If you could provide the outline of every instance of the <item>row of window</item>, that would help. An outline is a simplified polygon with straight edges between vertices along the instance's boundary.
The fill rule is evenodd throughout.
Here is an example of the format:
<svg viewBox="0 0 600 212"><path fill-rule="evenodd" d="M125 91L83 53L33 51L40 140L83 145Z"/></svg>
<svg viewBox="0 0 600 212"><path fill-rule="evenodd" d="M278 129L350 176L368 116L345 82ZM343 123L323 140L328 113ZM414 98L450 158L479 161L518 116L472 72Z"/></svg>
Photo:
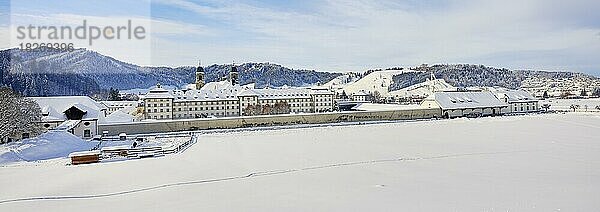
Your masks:
<svg viewBox="0 0 600 212"><path fill-rule="evenodd" d="M226 110L224 109L231 110L236 110L240 108L237 106L218 106L216 107L189 107L189 111L214 110ZM176 108L176 111L186 111L186 108L184 107L180 107Z"/></svg>
<svg viewBox="0 0 600 212"><path fill-rule="evenodd" d="M165 112L170 112L170 109L168 108L164 109L155 109L151 110L153 109L148 109L147 112L149 113L153 112L155 113L162 112L160 113Z"/></svg>
<svg viewBox="0 0 600 212"><path fill-rule="evenodd" d="M228 116L236 115L239 113L235 112L210 112L212 113L207 113L204 115L211 116L223 116L227 115ZM175 114L174 117L181 118L198 118L202 117L202 114Z"/></svg>
<svg viewBox="0 0 600 212"><path fill-rule="evenodd" d="M175 107L176 106L180 106L193 105L218 105L237 104L237 101L218 101L210 102L212 101L207 102L199 101L200 102L196 101L198 102L191 102L187 103L183 102L177 103L178 102L173 103Z"/></svg>
<svg viewBox="0 0 600 212"><path fill-rule="evenodd" d="M156 115L151 117L154 119L166 119L164 118L169 119L170 117L170 115L162 115L158 116Z"/></svg>
<svg viewBox="0 0 600 212"><path fill-rule="evenodd" d="M164 104L162 103L158 104L154 103L156 104L148 104L149 106L158 107L168 107L171 105L168 103Z"/></svg>
<svg viewBox="0 0 600 212"><path fill-rule="evenodd" d="M293 107L308 107L312 104L306 103L299 103L297 104L290 104L292 108Z"/></svg>
<svg viewBox="0 0 600 212"><path fill-rule="evenodd" d="M270 103L287 102L309 102L312 100L308 98L304 98L302 99L288 99L272 100L261 100L258 102L263 103Z"/></svg>
<svg viewBox="0 0 600 212"><path fill-rule="evenodd" d="M314 101L319 102L326 101L330 101L333 99L329 98L318 98Z"/></svg>
<svg viewBox="0 0 600 212"><path fill-rule="evenodd" d="M201 107L193 107L189 108L189 111L193 111L212 110L237 110L239 109L238 106L222 106L218 107L205 107L207 108ZM147 112L150 113L155 112L153 113L171 112L169 108L165 108L167 109L148 109ZM173 111L186 111L184 107L183 110L180 106L179 108L177 108Z"/></svg>
<svg viewBox="0 0 600 212"><path fill-rule="evenodd" d="M316 103L316 106L332 106L332 103Z"/></svg>
<svg viewBox="0 0 600 212"><path fill-rule="evenodd" d="M168 102L171 100L167 99L146 99L147 102Z"/></svg>
<svg viewBox="0 0 600 212"><path fill-rule="evenodd" d="M205 102L199 101L201 102L194 102L186 103L182 102L178 103L178 102L173 103L174 106L198 105L217 105L238 104L237 101L223 101ZM301 99L293 98L295 99L275 100L261 100L258 102L263 103L268 103L289 102L311 102L311 99L307 98L303 98ZM148 104L148 106L159 107L168 107L171 105L168 103L155 103L153 104ZM333 99L329 98L317 98L316 101L319 102L330 101ZM244 97L243 100L248 101L249 101L253 98L250 97ZM158 100L156 99L149 99L146 101L150 102L154 102Z"/></svg>
<svg viewBox="0 0 600 212"><path fill-rule="evenodd" d="M532 110L536 110L536 106L532 106L531 109L529 105L528 105L525 107L521 106L520 109L520 111L529 111L530 109ZM517 106L514 106L514 111L519 111ZM526 109L526 110L523 109L527 108Z"/></svg>

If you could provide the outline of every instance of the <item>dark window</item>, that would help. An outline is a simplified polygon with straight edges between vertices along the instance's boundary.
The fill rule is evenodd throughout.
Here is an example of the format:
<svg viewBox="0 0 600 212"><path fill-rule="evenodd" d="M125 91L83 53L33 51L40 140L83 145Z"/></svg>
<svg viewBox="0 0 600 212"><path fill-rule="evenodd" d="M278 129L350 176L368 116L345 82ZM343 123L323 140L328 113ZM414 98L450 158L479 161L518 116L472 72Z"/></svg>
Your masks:
<svg viewBox="0 0 600 212"><path fill-rule="evenodd" d="M84 138L88 138L91 137L91 131L89 129L85 129L84 132Z"/></svg>

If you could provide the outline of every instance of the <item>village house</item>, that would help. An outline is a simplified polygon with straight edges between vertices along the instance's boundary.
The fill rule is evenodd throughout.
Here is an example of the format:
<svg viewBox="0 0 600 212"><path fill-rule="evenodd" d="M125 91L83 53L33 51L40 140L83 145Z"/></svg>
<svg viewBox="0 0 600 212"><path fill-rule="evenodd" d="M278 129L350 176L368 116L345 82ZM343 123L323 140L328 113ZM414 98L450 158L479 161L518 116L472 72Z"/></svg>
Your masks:
<svg viewBox="0 0 600 212"><path fill-rule="evenodd" d="M371 101L370 96L371 95L367 93L363 90L357 92L352 94L351 96L351 100L357 102L369 102Z"/></svg>
<svg viewBox="0 0 600 212"><path fill-rule="evenodd" d="M86 96L59 96L55 97L29 97L41 107L42 115L41 124L44 130L65 130L81 138L91 138L96 135L98 135L98 124L105 122L105 118L107 117L107 108L102 104Z"/></svg>

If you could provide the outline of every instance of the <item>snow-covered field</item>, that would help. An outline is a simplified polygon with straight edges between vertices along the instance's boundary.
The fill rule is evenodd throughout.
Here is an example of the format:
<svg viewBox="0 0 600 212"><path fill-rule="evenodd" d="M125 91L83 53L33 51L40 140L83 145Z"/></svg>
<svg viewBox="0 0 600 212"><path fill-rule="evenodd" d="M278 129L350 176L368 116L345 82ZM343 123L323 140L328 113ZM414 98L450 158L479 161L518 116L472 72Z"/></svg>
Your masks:
<svg viewBox="0 0 600 212"><path fill-rule="evenodd" d="M600 208L597 196L600 188L600 113L569 113L560 114L411 122L346 126L222 133L202 135L197 143L182 153L158 158L74 166L20 166L0 168L0 211L285 211L594 211Z"/></svg>
<svg viewBox="0 0 600 212"><path fill-rule="evenodd" d="M567 111L572 111L571 105L579 105L579 107L575 109L577 110L575 111L584 112L596 112L600 111L595 107L600 106L600 98L594 98L590 99L549 99L541 101L540 104L549 104L551 105L550 109L552 110Z"/></svg>

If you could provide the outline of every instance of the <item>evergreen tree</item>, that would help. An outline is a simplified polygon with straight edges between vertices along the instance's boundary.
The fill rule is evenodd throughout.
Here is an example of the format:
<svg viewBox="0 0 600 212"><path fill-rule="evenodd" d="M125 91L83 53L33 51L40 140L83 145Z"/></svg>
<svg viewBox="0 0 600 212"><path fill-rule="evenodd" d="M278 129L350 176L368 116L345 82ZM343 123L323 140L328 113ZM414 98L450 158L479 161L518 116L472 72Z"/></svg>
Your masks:
<svg viewBox="0 0 600 212"><path fill-rule="evenodd" d="M21 133L28 133L31 135L36 135L42 132L42 128L40 127L41 115L41 110L38 105L34 101L25 98L7 87L1 87L0 90L0 108L0 143L5 141L7 137L14 135L18 135Z"/></svg>
<svg viewBox="0 0 600 212"><path fill-rule="evenodd" d="M109 95L108 100L111 101L120 101L121 99L119 94L119 90L118 89L110 88L109 91Z"/></svg>

